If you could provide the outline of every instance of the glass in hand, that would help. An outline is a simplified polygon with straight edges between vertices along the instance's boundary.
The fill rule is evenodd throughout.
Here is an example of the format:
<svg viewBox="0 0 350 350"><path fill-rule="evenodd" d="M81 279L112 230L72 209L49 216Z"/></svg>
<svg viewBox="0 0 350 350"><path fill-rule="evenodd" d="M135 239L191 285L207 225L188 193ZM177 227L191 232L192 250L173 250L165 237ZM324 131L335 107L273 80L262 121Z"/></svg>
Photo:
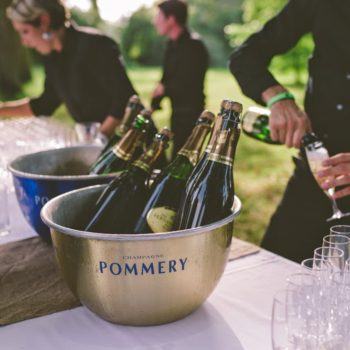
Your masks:
<svg viewBox="0 0 350 350"><path fill-rule="evenodd" d="M317 176L317 173L325 168L322 164L323 161L329 158L329 155L327 149L323 147L310 151L306 147L306 153L311 172L312 172L316 180L320 187L323 182L328 179ZM329 197L332 205L332 212L333 210L332 216L327 219L327 221L330 221L343 218L350 215L350 212L344 213L340 210L333 196L335 192L335 187L327 189L329 190L324 190L325 194Z"/></svg>

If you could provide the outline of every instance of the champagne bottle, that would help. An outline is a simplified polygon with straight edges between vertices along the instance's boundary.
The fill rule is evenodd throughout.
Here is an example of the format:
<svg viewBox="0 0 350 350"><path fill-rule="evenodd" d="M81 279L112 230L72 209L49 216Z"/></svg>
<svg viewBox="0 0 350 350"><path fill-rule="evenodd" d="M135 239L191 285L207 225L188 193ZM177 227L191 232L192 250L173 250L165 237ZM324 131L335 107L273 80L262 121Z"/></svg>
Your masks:
<svg viewBox="0 0 350 350"><path fill-rule="evenodd" d="M226 101L224 110L222 114L222 124L220 129L217 133L216 138L205 165L195 183L191 192L182 197L178 214L177 215L175 229L186 229L193 228L209 224L224 218L230 214L233 205L234 197L233 166L233 162L236 148L240 133L239 125L242 108L241 104L231 101Z"/></svg>
<svg viewBox="0 0 350 350"><path fill-rule="evenodd" d="M102 151L100 155L102 155L105 153L119 142L129 129L136 117L144 108L139 97L136 95L132 95L129 100L127 105L120 125L117 127L115 135L112 137Z"/></svg>
<svg viewBox="0 0 350 350"><path fill-rule="evenodd" d="M225 99L221 102L220 111L216 118L214 125L209 142L198 163L195 167L193 171L186 184L185 188L182 192L181 197L182 202L186 196L190 196L190 193L192 193L194 186L201 174L208 160L208 156L210 153L216 141L217 132L221 129L222 121L222 114L224 113L226 104L230 102L230 100ZM178 220L179 216L177 215L176 219ZM177 226L178 222L174 225Z"/></svg>
<svg viewBox="0 0 350 350"><path fill-rule="evenodd" d="M140 215L143 208L149 192L146 182L150 175L153 165L166 148L169 140L173 134L165 127L161 132L156 135L153 142L144 154L135 161L133 163L128 170L122 173L113 180L106 188L96 202L93 214L85 229L87 231L106 233L131 233L134 223Z"/></svg>
<svg viewBox="0 0 350 350"><path fill-rule="evenodd" d="M242 129L244 133L248 136L253 138L264 142L270 144L280 145L281 143L277 141L273 141L270 134L269 121L270 112L268 109L260 107L250 107L244 115L242 119Z"/></svg>
<svg viewBox="0 0 350 350"><path fill-rule="evenodd" d="M182 191L184 190L186 182L198 160L200 152L206 137L211 129L211 125L214 119L214 114L208 111L204 111L199 118L191 134L184 145L178 153L173 162L169 165L160 173L151 187L150 195L142 213L135 225L133 231L135 233L166 232L171 230L173 226L175 216L179 206Z"/></svg>
<svg viewBox="0 0 350 350"><path fill-rule="evenodd" d="M147 110L143 110L136 118L131 129L130 128L120 141L112 148L100 156L96 162L90 167L90 174L107 174L117 172L124 170L137 152L141 152L145 139L146 134L150 124L151 112Z"/></svg>
<svg viewBox="0 0 350 350"><path fill-rule="evenodd" d="M198 177L205 166L206 162L207 162L208 156L215 142L216 138L217 131L221 128L222 119L222 115L221 115L223 110L221 109L220 113L217 115L211 135L209 142L199 161L196 165L193 171L193 172L187 182L185 189L186 193L189 193L193 187Z"/></svg>

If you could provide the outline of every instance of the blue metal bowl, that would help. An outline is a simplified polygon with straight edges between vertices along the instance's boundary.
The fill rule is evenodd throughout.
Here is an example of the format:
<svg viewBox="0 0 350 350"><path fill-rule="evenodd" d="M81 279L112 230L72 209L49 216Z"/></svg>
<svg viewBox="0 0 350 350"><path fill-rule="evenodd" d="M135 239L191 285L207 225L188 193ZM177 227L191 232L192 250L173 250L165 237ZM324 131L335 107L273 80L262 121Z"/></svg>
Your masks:
<svg viewBox="0 0 350 350"><path fill-rule="evenodd" d="M21 156L17 158L9 164L9 170L12 174L15 188L16 196L23 214L27 221L31 226L41 237L47 241L51 241L50 233L48 228L42 221L40 217L40 212L45 203L57 196L73 190L93 185L108 183L116 175L80 175L87 174L90 166L97 158L102 148L95 146L79 146L66 148L44 151Z"/></svg>

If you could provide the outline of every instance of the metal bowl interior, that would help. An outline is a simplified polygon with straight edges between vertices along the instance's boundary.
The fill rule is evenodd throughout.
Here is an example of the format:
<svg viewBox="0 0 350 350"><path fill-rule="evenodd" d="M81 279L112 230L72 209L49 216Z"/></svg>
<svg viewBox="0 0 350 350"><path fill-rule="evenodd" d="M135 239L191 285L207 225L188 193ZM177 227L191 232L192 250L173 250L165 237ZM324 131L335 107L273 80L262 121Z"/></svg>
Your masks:
<svg viewBox="0 0 350 350"><path fill-rule="evenodd" d="M83 146L79 146L56 149L38 152L20 156L11 162L8 167L9 170L13 175L29 179L44 180L68 181L71 180L90 180L98 178L110 178L112 175L88 175L89 168L97 158L101 151L101 147L89 145L85 145Z"/></svg>
<svg viewBox="0 0 350 350"><path fill-rule="evenodd" d="M157 234L104 234L85 232L80 229L85 222L91 207L105 186L94 186L67 193L55 198L45 205L42 211L42 219L50 228L58 262L64 278L70 288L83 304L101 317L114 323L139 326L163 324L183 318L199 307L214 289L223 273L227 260L233 232L233 223L241 208L241 203L236 196L232 215L213 224L194 229Z"/></svg>
<svg viewBox="0 0 350 350"><path fill-rule="evenodd" d="M97 158L101 150L99 146L79 146L66 148L49 150L20 156L11 162L8 167L13 176L16 195L21 209L27 221L38 234L47 241L50 241L50 234L47 226L42 223L40 216L40 212L44 204L53 198L59 195L76 189L93 185L108 183L115 175L86 175L90 166Z"/></svg>

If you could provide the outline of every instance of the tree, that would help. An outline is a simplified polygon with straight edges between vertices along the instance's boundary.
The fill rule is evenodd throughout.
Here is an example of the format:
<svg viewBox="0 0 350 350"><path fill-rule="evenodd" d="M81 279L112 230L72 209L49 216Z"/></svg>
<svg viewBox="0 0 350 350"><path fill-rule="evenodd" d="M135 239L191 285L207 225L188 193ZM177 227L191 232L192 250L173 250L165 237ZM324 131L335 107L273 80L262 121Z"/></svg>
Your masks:
<svg viewBox="0 0 350 350"><path fill-rule="evenodd" d="M164 49L165 40L158 35L152 23L153 15L153 10L145 7L142 7L135 12L125 21L121 31L121 44L124 57L129 61L145 65L158 65L162 62Z"/></svg>
<svg viewBox="0 0 350 350"><path fill-rule="evenodd" d="M29 58L27 50L21 45L20 40L11 23L6 17L6 8L12 2L9 0L2 0L0 3L0 79L0 94L1 98L9 99L17 96L21 91L22 84L30 79Z"/></svg>
<svg viewBox="0 0 350 350"><path fill-rule="evenodd" d="M225 35L224 28L231 23L240 21L242 10L241 11L242 0L219 0L215 1L209 0L188 0L190 12L189 22L192 29L201 35L209 51L211 59L211 64L217 66L226 66L229 55L232 50L229 38Z"/></svg>
<svg viewBox="0 0 350 350"><path fill-rule="evenodd" d="M243 14L241 23L233 23L225 28L225 32L230 41L232 47L236 47L242 43L248 36L257 31L271 18L281 10L286 3L286 0L269 0L267 7L266 1L258 0L244 0L243 5ZM285 83L290 83L298 85L301 85L305 83L307 68L307 60L313 49L313 43L311 35L305 35L295 47L286 54L273 59L271 66L271 70L281 76Z"/></svg>
<svg viewBox="0 0 350 350"><path fill-rule="evenodd" d="M191 29L201 35L209 51L211 59L211 64L215 65L226 66L228 57L231 50L229 40L224 33L224 26L240 19L241 11L240 6L242 0L219 0L215 1L209 0L188 0L190 12L189 25ZM152 21L155 10L143 7L132 14L130 18L126 19L122 28L121 42L124 54L128 60L140 64L155 65L160 64L162 59L165 40L158 35L153 27Z"/></svg>

